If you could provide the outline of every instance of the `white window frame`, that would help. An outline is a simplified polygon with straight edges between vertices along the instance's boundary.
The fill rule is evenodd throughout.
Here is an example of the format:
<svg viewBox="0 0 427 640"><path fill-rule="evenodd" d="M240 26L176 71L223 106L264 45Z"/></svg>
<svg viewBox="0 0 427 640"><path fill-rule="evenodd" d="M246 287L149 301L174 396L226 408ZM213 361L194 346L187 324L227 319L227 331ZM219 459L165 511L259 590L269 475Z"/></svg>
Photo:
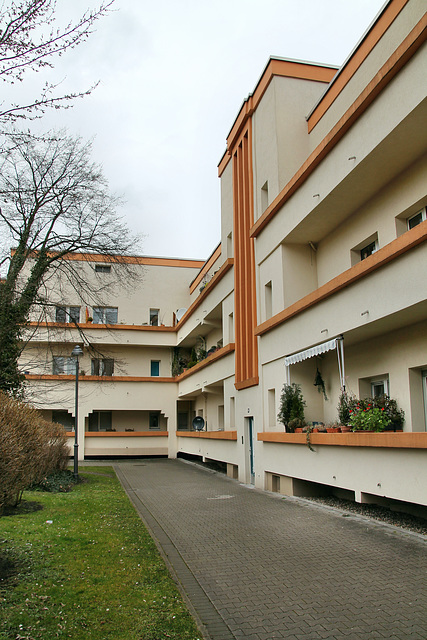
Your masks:
<svg viewBox="0 0 427 640"><path fill-rule="evenodd" d="M76 359L71 356L53 356L53 367L52 369L53 375L75 375L76 369Z"/></svg>
<svg viewBox="0 0 427 640"><path fill-rule="evenodd" d="M117 324L118 320L118 307L93 307L93 324ZM114 322L108 317L114 314Z"/></svg>
<svg viewBox="0 0 427 640"><path fill-rule="evenodd" d="M91 361L91 375L100 376L114 376L114 359L110 358L93 358ZM111 366L111 373L106 373L108 366Z"/></svg>
<svg viewBox="0 0 427 640"><path fill-rule="evenodd" d="M427 219L426 207L424 207L424 208L407 218L406 223L407 221L407 230L409 230ZM421 220L417 223L411 227L410 225L410 221L420 215L421 213Z"/></svg>
<svg viewBox="0 0 427 640"><path fill-rule="evenodd" d="M360 257L361 261L369 257L369 256L374 254L378 249L378 240L376 239L368 243L363 247L360 250ZM363 256L363 252L367 249L373 245L374 246L373 250L369 254L364 257Z"/></svg>
<svg viewBox="0 0 427 640"><path fill-rule="evenodd" d="M69 323L80 322L80 306L76 305L64 306L66 305L57 305L55 308L55 322L62 322ZM59 313L63 310L65 316L65 320L58 320L58 311ZM74 313L76 316L78 312L78 319L74 319Z"/></svg>
<svg viewBox="0 0 427 640"><path fill-rule="evenodd" d="M149 320L150 326L160 326L160 309L156 308L150 308L149 313Z"/></svg>
<svg viewBox="0 0 427 640"><path fill-rule="evenodd" d="M381 378L375 378L370 380L371 392L371 396L372 398L377 397L374 393L375 386L383 385L384 390L384 394L389 395L389 381L388 377L383 377ZM383 394L379 394L377 395L381 395Z"/></svg>

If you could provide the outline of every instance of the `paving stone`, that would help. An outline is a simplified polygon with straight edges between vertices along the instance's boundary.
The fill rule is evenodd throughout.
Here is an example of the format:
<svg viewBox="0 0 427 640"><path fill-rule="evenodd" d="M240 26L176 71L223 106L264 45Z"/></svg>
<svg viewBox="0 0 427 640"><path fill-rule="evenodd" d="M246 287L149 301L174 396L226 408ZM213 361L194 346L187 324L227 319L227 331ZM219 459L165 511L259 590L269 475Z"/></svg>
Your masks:
<svg viewBox="0 0 427 640"><path fill-rule="evenodd" d="M154 459L144 461L144 467L134 462L122 462L114 466L132 501L162 551L196 618L204 623L202 630L207 640L319 640L362 640L378 638L393 638L397 640L427 640L427 596L426 591L427 559L425 538L386 527L356 517L344 518L337 512L256 490L251 490L224 476L178 460Z"/></svg>

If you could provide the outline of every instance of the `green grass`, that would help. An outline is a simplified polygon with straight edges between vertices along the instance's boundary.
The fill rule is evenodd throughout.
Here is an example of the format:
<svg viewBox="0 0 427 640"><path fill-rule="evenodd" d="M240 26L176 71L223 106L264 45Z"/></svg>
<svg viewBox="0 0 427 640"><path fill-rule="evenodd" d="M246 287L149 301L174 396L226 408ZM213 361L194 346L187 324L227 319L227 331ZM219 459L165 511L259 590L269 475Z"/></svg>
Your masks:
<svg viewBox="0 0 427 640"><path fill-rule="evenodd" d="M7 579L0 582L0 640L26 640L62 638L77 640L161 640L168 637L177 640L195 640L201 637L160 555L110 467L93 468L79 474L87 481L78 485L69 493L26 492L23 500L41 502L43 510L0 517L0 570L7 571L13 566L15 570Z"/></svg>

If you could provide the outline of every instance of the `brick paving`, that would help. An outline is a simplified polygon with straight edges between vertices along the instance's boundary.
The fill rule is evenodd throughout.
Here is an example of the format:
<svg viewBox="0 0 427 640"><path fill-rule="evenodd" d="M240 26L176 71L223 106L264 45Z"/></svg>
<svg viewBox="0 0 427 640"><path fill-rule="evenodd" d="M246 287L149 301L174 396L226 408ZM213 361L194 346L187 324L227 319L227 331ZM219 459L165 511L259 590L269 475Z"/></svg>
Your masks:
<svg viewBox="0 0 427 640"><path fill-rule="evenodd" d="M197 619L207 640L342 640L367 640L385 638L389 640L427 640L427 538L355 516L248 488L222 475L179 460L151 459L117 463L115 470L134 504L161 549Z"/></svg>

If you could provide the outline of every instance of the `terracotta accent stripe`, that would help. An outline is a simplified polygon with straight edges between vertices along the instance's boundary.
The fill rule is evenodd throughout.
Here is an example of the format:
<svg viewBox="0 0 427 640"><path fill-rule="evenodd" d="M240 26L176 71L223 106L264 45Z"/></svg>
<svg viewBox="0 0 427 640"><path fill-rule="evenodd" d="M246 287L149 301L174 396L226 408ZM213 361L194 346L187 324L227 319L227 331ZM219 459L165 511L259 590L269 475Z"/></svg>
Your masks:
<svg viewBox="0 0 427 640"><path fill-rule="evenodd" d="M101 382L105 383L124 382L141 382L168 383L175 382L175 377L153 377L123 376L105 376L79 375L79 382ZM75 375L70 375L66 374L62 375L54 374L28 374L24 376L28 380L43 380L54 381L52 380L68 382L69 381L75 381Z"/></svg>
<svg viewBox="0 0 427 640"><path fill-rule="evenodd" d="M406 432L396 433L392 432L374 433L367 432L359 433L349 432L351 433L311 433L310 438L311 444L316 445L336 446L359 447L427 449L427 432ZM273 443L307 445L306 434L295 434L280 432L258 432L257 437L258 441Z"/></svg>
<svg viewBox="0 0 427 640"><path fill-rule="evenodd" d="M258 375L258 363L257 342L254 332L256 324L256 294L254 242L250 237L250 229L253 222L253 179L252 156L252 129L250 119L248 125L233 152L233 204L235 267L234 271L235 287L235 329L236 351L235 382L239 383L250 380L254 380Z"/></svg>
<svg viewBox="0 0 427 640"><path fill-rule="evenodd" d="M339 68L335 67L319 65L283 59L271 58L263 72L261 77L255 88L253 93L244 102L227 138L227 150L224 154L218 166L218 175L221 176L231 158L233 149L252 115L259 104L274 76L295 78L327 83L331 81Z"/></svg>
<svg viewBox="0 0 427 640"><path fill-rule="evenodd" d="M314 109L310 114L308 118L308 132L310 133L339 95L360 67L408 2L410 0L395 0L387 5L377 21L359 44L343 68L336 76L331 83L327 91Z"/></svg>
<svg viewBox="0 0 427 640"><path fill-rule="evenodd" d="M397 238L373 254L342 273L258 326L255 331L256 336L260 336L275 328L293 317L317 304L363 278L419 245L427 240L427 220L426 220Z"/></svg>
<svg viewBox="0 0 427 640"><path fill-rule="evenodd" d="M85 436L90 438L95 437L168 437L168 431L142 431L128 432L118 431L116 432L85 432ZM73 437L74 437L74 432L70 432Z"/></svg>
<svg viewBox="0 0 427 640"><path fill-rule="evenodd" d="M134 264L160 266L192 268L199 269L206 263L202 260L172 258L168 258L144 256L110 255L83 253L70 253L63 256L63 260L74 261L95 262L100 263L115 264ZM14 250L11 250L11 254L14 255ZM48 255L54 255L52 252Z"/></svg>
<svg viewBox="0 0 427 640"><path fill-rule="evenodd" d="M218 360L227 355L235 350L235 343L229 343L229 344L219 349L215 352L203 360L184 372L174 378L174 380L179 382L188 377L199 371L212 363Z"/></svg>
<svg viewBox="0 0 427 640"><path fill-rule="evenodd" d="M237 431L209 431L205 432L187 431L178 431L177 429L176 434L179 437L207 439L224 440L228 440L237 441Z"/></svg>
<svg viewBox="0 0 427 640"><path fill-rule="evenodd" d="M293 177L252 227L251 232L251 237L257 237L262 230L272 219L281 208L302 185L316 168L343 137L350 128L372 103L378 95L390 82L422 45L427 37L427 14L416 26L371 81L353 104L311 154Z"/></svg>
<svg viewBox="0 0 427 640"><path fill-rule="evenodd" d="M195 290L202 280L205 275L212 267L215 262L220 258L221 254L221 243L216 248L212 254L205 263L199 274L196 277L190 284L190 295Z"/></svg>

